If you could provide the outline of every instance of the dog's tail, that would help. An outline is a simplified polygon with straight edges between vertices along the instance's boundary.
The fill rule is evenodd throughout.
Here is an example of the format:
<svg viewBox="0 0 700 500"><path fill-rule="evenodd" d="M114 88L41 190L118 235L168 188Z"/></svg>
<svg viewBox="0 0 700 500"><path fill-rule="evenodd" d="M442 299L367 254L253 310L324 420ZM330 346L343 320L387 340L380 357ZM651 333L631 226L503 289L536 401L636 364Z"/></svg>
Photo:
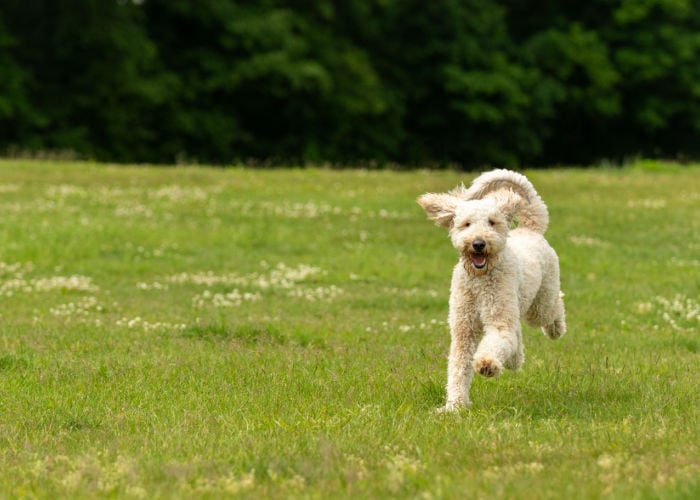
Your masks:
<svg viewBox="0 0 700 500"><path fill-rule="evenodd" d="M525 227L542 234L546 231L549 221L548 209L532 184L524 175L506 169L496 169L481 175L474 180L468 189L458 188L460 192L452 193L465 199L481 199L487 197L494 198L509 216L517 220L520 227Z"/></svg>

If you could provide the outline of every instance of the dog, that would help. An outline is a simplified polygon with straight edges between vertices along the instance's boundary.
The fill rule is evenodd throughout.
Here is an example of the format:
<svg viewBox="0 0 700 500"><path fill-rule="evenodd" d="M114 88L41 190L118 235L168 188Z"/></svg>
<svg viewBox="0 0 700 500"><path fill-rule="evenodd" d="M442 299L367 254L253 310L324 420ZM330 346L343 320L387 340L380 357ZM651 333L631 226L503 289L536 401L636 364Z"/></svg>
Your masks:
<svg viewBox="0 0 700 500"><path fill-rule="evenodd" d="M498 169L482 174L466 189L463 184L446 193L428 193L418 197L417 202L437 225L448 229L452 245L459 251L459 261L453 269L449 303L449 323L451 338L448 366L446 405L440 411L454 411L470 405L469 390L475 372L487 377L498 377L504 369L518 370L525 361L520 320L541 328L550 339L558 339L566 333L566 326L563 294L560 290L559 257L543 236L550 222L547 208L532 184L524 175L506 169Z"/></svg>

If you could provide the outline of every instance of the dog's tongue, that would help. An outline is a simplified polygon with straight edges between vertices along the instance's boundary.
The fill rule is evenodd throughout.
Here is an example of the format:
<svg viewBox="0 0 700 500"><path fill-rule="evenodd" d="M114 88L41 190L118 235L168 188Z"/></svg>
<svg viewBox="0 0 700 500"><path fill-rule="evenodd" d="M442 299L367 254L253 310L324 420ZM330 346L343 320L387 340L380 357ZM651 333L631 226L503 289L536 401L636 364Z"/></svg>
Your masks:
<svg viewBox="0 0 700 500"><path fill-rule="evenodd" d="M484 254L470 254L470 258L473 264L478 268L479 268L483 267L486 263L486 255Z"/></svg>

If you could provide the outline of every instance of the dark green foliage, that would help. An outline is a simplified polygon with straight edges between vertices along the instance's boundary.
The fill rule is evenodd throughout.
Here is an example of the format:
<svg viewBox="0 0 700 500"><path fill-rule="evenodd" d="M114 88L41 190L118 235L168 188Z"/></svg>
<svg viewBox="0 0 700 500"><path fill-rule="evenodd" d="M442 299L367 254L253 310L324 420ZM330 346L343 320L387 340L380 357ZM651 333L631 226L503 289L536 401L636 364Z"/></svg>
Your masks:
<svg viewBox="0 0 700 500"><path fill-rule="evenodd" d="M596 0L588 2L562 4L548 1L507 2L510 30L528 64L538 67L544 84L552 90L557 110L545 139L544 153L537 161L588 162L603 158L621 159L634 155L657 157L698 158L700 147L696 138L700 130L700 3L696 0Z"/></svg>
<svg viewBox="0 0 700 500"><path fill-rule="evenodd" d="M13 57L13 53L18 43L0 17L0 136L6 144L24 139L27 128L41 119L31 108L25 88L27 83L28 76L26 72Z"/></svg>
<svg viewBox="0 0 700 500"><path fill-rule="evenodd" d="M20 148L73 150L82 154L105 159L132 160L149 156L152 146L157 141L160 118L154 115L158 105L169 97L167 75L158 70L157 49L144 31L143 13L130 2L107 2L100 0L40 0L29 2L18 0L4 0L0 11L15 40L4 54L21 68L22 90L29 101L31 120L13 120L6 126L11 129L18 124L22 133L7 142Z"/></svg>
<svg viewBox="0 0 700 500"><path fill-rule="evenodd" d="M439 165L454 163L464 166L575 163L642 155L683 158L700 158L700 0L594 0L587 2L460 0L237 1L229 0L4 0L0 6L0 152L64 150L98 160L167 162L193 160L220 163L245 161L353 164L368 161Z"/></svg>

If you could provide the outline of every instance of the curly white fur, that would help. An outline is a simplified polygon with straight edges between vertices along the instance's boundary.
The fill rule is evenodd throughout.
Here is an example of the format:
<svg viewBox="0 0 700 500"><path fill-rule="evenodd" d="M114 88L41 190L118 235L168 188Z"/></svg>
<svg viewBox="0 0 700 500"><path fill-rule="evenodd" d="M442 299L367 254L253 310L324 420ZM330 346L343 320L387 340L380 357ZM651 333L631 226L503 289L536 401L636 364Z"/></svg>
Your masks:
<svg viewBox="0 0 700 500"><path fill-rule="evenodd" d="M460 259L453 272L449 309L451 342L448 366L447 401L443 410L450 411L470 404L469 390L474 371L486 376L498 376L504 368L518 370L524 361L524 354L520 322L521 318L533 326L539 326L552 339L559 339L566 331L564 304L560 290L559 267L557 255L543 236L549 222L548 209L528 179L523 175L507 170L494 170L477 177L468 189L461 185L447 193L426 193L416 200L437 224L448 229L452 244L460 252ZM518 228L510 229L517 219Z"/></svg>

